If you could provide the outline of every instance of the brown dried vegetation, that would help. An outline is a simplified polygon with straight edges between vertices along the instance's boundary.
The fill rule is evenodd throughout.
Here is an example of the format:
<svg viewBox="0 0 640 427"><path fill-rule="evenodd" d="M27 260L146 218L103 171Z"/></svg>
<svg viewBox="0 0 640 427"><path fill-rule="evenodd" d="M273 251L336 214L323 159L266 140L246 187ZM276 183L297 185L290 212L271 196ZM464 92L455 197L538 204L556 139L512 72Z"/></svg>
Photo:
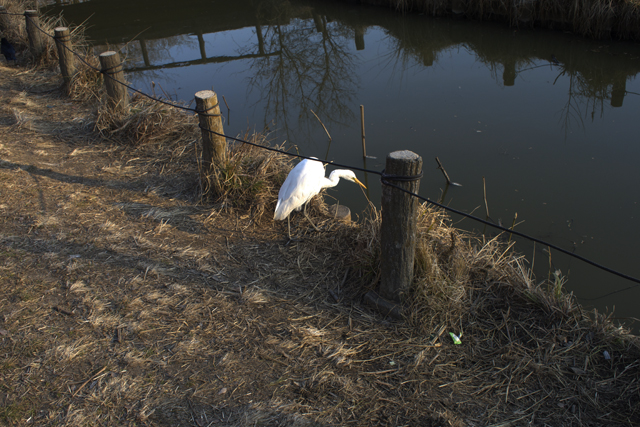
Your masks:
<svg viewBox="0 0 640 427"><path fill-rule="evenodd" d="M584 37L600 39L613 38L628 40L640 40L640 3L635 0L477 0L369 0L364 3L388 6L403 12L418 12L436 16L450 15L463 16L473 19L503 21L514 27L524 27L539 26L549 28L567 30Z"/></svg>
<svg viewBox="0 0 640 427"><path fill-rule="evenodd" d="M0 66L0 348L0 425L91 425L304 426L337 425L503 426L512 425L638 425L640 421L640 345L637 338L599 314L587 313L560 289L561 277L554 283L537 283L528 271L525 260L498 238L485 242L452 228L442 212L423 206L420 211L420 245L417 251L415 282L400 322L385 319L362 304L360 296L377 285L380 213L372 208L358 223L342 224L322 215L326 208L321 198L314 199L309 213L322 231L314 233L302 215L294 215L292 227L302 240L286 246L284 225L270 220L278 188L292 164L287 157L244 145L234 145L221 187L226 191L215 200L200 197L196 128L191 117L143 102L133 102L131 114L114 119L103 116L95 103L67 99L54 72ZM463 345L453 345L449 332L460 334Z"/></svg>

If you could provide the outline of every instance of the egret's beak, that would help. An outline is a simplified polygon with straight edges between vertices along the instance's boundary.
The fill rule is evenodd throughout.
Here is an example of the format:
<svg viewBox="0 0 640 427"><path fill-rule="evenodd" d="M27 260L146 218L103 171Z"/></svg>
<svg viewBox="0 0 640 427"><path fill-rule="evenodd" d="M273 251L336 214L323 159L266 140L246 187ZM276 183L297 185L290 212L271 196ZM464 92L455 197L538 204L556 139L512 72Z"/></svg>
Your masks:
<svg viewBox="0 0 640 427"><path fill-rule="evenodd" d="M354 181L365 189L366 189L366 186L356 178L354 178Z"/></svg>

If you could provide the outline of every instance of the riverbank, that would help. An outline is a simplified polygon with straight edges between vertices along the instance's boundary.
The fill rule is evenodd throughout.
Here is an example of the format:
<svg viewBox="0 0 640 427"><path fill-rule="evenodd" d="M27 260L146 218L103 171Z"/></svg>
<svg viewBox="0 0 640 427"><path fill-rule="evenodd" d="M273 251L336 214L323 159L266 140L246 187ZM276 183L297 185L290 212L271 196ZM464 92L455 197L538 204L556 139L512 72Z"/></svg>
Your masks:
<svg viewBox="0 0 640 427"><path fill-rule="evenodd" d="M55 73L0 66L2 144L0 169L2 277L0 281L2 408L0 418L5 425L147 424L152 425L252 425L256 423L289 425L487 425L506 422L559 425L633 425L638 423L638 339L599 316L592 320L557 286L555 295L528 279L524 261L494 241L485 246L446 227L447 219L433 210L422 211L424 224L418 282L403 322L390 321L370 310L360 297L375 284L375 237L375 221L349 225L327 222L316 209L312 213L324 230L318 233L294 216L294 227L302 233L300 242L285 246L285 230L267 214L258 219L249 207L199 203L196 152L158 157L158 141L138 146L111 142L94 131L97 109L94 103L68 101ZM455 345L447 332L461 334L462 345Z"/></svg>
<svg viewBox="0 0 640 427"><path fill-rule="evenodd" d="M630 0L607 1L601 0L558 1L554 0L514 0L506 2L489 0L483 1L451 0L363 0L359 3L387 7L406 13L420 13L432 16L447 16L464 17L476 20L484 20L504 22L513 27L537 27L568 31L584 37L599 39L640 40L640 3Z"/></svg>
<svg viewBox="0 0 640 427"><path fill-rule="evenodd" d="M278 187L293 164L288 158L234 146L231 161L252 171L227 175L226 197L203 199L198 183L199 131L193 117L135 100L125 116L106 115L97 87L93 96L68 98L56 69L0 66L0 211L0 338L1 423L8 425L317 425L608 425L631 426L640 423L639 339L601 315L586 313L563 289L559 274L549 283L532 278L525 260L498 238L488 243L450 228L447 216L423 206L415 283L401 322L387 319L365 305L361 296L377 286L379 212L372 211L357 223L341 224L323 216L324 202L317 198L310 213L321 231L316 233L300 215L294 215L292 226L301 240L286 246L286 225L270 220ZM462 344L455 345L448 332L459 334Z"/></svg>

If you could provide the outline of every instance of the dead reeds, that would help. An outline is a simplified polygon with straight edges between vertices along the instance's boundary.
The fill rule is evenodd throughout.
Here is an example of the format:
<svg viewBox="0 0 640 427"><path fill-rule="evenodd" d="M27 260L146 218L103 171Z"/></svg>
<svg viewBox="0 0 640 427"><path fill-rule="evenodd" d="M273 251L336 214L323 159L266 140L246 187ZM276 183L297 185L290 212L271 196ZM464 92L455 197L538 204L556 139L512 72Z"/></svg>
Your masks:
<svg viewBox="0 0 640 427"><path fill-rule="evenodd" d="M3 35L16 47L17 64L26 65L41 70L55 70L58 66L58 54L54 36L54 28L65 25L63 18L59 16L40 15L39 20L39 26L42 33L43 49L41 55L36 59L30 53L25 21L23 14L26 9L38 10L38 2L23 0L2 1L2 3L10 14L6 16L6 27ZM68 89L68 95L71 99L85 101L94 98L99 98L102 89L100 73L94 70L99 66L99 62L95 56L91 54L91 49L84 35L84 25L70 29L70 39L73 50L78 54L81 59L75 58L76 73Z"/></svg>
<svg viewBox="0 0 640 427"><path fill-rule="evenodd" d="M415 280L404 307L404 321L389 320L365 307L360 297L378 284L380 212L371 208L358 223L343 224L323 216L323 198L314 199L309 213L322 231L316 233L299 214L293 218L300 241L284 246L282 225L256 219L251 201L263 196L265 214L290 166L284 155L240 144L231 149L227 203L200 201L194 186L198 179L196 143L173 135L171 144L129 116L128 125L104 131L110 142L103 151L95 138L89 148L67 146L60 140L30 133L25 141L18 139L3 147L0 181L2 193L0 304L0 339L7 355L0 367L4 394L0 420L5 425L37 424L78 426L87 424L222 425L245 426L261 423L288 425L525 425L638 425L640 351L637 338L605 316L587 313L561 290L561 275L537 283L524 260L500 237L486 242L455 230L441 211L421 206ZM155 120L185 120L159 111L150 111ZM35 103L21 102L15 107L37 112ZM463 344L455 345L448 332L458 335ZM46 104L62 103L49 93ZM33 150L45 152L41 165ZM18 128L8 137L18 138Z"/></svg>
<svg viewBox="0 0 640 427"><path fill-rule="evenodd" d="M313 232L301 215L293 215L299 241L285 246L282 226L268 221L278 188L291 167L289 157L241 143L232 145L227 162L212 176L221 192L215 197L198 193L198 130L195 117L143 99L134 99L127 114L117 116L102 109L91 128L73 120L63 135L59 126L18 126L3 115L0 172L0 267L1 423L5 425L259 425L587 425L633 426L640 424L640 345L637 338L605 315L587 312L562 290L563 278L559 272L539 282L505 237L486 241L454 229L443 211L421 205L414 282L404 304L402 321L388 319L362 305L362 295L378 284L380 211L370 207L356 223L344 224L325 216L322 196L313 200L309 213L322 231ZM53 92L25 93L15 71L0 74L1 79L15 78L0 95L17 115L35 117L62 111L41 106L66 104ZM269 146L264 135L244 135L244 139ZM76 135L96 130L89 138L69 138L74 122ZM462 344L453 343L450 332L460 337Z"/></svg>
<svg viewBox="0 0 640 427"><path fill-rule="evenodd" d="M214 164L210 173L206 178L211 192L203 194L203 199L225 205L251 211L252 221L259 221L266 210L274 209L279 188L292 166L291 157L261 148L260 145L271 148L266 134L251 133L247 132L238 139L249 141L252 145L236 141L230 148L223 164ZM283 149L282 145L274 148Z"/></svg>
<svg viewBox="0 0 640 427"><path fill-rule="evenodd" d="M387 0L384 4L403 12L418 12L436 16L462 13L470 19L504 21L513 26L537 26L571 31L581 36L599 39L606 38L615 38L629 40L640 40L640 5L635 0L566 0L562 1L550 0L513 0L508 2L492 0L473 1L455 0ZM382 3L379 1L368 1L377 5Z"/></svg>

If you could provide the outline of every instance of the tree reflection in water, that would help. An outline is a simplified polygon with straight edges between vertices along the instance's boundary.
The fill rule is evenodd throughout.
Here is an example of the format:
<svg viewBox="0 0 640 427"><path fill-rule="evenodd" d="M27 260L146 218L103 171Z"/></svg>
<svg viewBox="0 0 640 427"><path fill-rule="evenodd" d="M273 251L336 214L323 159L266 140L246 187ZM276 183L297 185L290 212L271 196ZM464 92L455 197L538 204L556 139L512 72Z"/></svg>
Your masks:
<svg viewBox="0 0 640 427"><path fill-rule="evenodd" d="M260 91L260 98L255 105L264 110L265 126L271 121L275 122L276 127L285 131L291 141L291 131L295 129L297 134L310 135L318 124L310 110L314 110L325 124L344 125L354 122L355 116L352 108L358 88L355 58L348 48L349 42L354 36L354 30L338 22L331 22L325 17L316 16L315 19L292 19L288 25L275 24L256 27L257 39L263 46L246 46L247 52L262 49L267 52L277 52L277 54L254 59L250 65L249 91Z"/></svg>

